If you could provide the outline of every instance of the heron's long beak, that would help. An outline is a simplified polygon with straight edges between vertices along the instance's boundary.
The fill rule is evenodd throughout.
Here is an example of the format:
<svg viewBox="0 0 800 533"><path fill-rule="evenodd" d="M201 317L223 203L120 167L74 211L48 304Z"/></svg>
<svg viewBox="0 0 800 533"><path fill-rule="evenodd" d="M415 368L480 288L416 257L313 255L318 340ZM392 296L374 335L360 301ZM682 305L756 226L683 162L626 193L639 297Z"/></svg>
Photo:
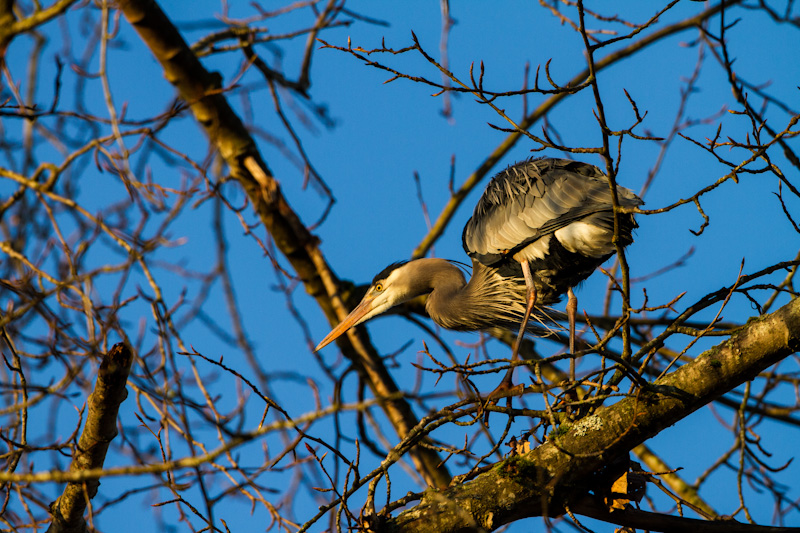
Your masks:
<svg viewBox="0 0 800 533"><path fill-rule="evenodd" d="M358 305L342 322L338 325L316 346L315 351L319 351L332 342L351 328L361 322L364 317L373 309L373 304L374 298L364 298Z"/></svg>

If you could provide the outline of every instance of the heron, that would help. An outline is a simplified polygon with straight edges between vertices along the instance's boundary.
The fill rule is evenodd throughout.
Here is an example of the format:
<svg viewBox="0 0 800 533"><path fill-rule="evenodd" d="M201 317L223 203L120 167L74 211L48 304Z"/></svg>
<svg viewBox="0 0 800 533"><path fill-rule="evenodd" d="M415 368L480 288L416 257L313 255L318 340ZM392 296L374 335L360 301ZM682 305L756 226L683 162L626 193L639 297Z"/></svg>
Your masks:
<svg viewBox="0 0 800 533"><path fill-rule="evenodd" d="M319 351L351 328L418 296L428 294L425 308L431 319L441 327L454 330L485 330L497 327L513 331L519 328L512 350L512 362L517 360L521 341L530 325L532 309L557 303L567 294L567 314L569 323L570 353L574 353L575 320L577 300L572 289L615 253L613 192L608 178L598 167L578 161L549 158L531 159L509 166L490 181L463 230L461 243L472 263L472 275L468 281L455 262L437 258L424 258L393 263L376 275L359 305L314 348ZM618 213L618 242L621 248L633 243L632 232L637 226L631 211ZM623 208L634 208L644 203L635 193L623 186L616 186L617 204ZM510 387L514 368L512 364L498 390ZM574 358L571 364L571 375L574 380Z"/></svg>

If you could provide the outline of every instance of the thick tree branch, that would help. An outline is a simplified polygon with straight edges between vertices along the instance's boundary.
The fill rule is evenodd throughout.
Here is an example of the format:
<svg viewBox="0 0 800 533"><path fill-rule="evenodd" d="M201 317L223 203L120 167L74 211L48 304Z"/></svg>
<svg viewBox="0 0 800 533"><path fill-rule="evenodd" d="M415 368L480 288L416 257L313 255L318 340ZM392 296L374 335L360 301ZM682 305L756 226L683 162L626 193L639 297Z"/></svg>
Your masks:
<svg viewBox="0 0 800 533"><path fill-rule="evenodd" d="M118 343L104 356L100 366L94 390L88 399L88 412L85 425L74 453L70 468L72 472L102 468L110 443L117 434L117 417L120 405L127 396L126 385L134 356L130 347L123 343ZM50 507L53 519L47 533L82 533L88 530L83 517L87 504L96 494L100 483L99 478L78 482L69 482L62 494Z"/></svg>
<svg viewBox="0 0 800 533"><path fill-rule="evenodd" d="M581 429L582 420L560 432L560 436L521 456L513 457L498 464L490 471L467 483L442 491L428 491L419 505L388 521L389 530L408 532L447 532L495 529L512 521L531 516L556 516L564 513L565 504L581 501L592 487L585 480L651 437L733 388L755 377L758 373L800 349L800 299L795 299L776 312L756 319L725 341L658 381L648 390L601 409L591 416L593 430Z"/></svg>
<svg viewBox="0 0 800 533"><path fill-rule="evenodd" d="M308 292L313 296L332 324L339 323L350 310L340 296L340 283L318 247L318 239L311 234L284 197L278 183L261 157L254 141L236 113L232 109L223 94L218 76L207 71L157 4L151 0L122 0L118 4L126 19L131 23L162 66L166 79L177 88L182 98L189 103L192 111L246 192L275 244L289 261ZM394 396L399 389L375 350L358 331L338 343L345 355L352 360L376 397ZM431 486L446 486L451 478L436 452L425 448L415 448L410 454L418 470ZM409 403L403 399L393 399L381 405L401 439L418 423Z"/></svg>

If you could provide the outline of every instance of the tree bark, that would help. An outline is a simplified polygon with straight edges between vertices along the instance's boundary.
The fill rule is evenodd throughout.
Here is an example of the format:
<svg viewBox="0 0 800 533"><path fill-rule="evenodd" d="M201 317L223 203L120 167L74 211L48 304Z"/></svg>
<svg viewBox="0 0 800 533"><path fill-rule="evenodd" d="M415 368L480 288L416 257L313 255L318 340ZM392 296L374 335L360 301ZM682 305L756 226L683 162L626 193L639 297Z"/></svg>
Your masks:
<svg viewBox="0 0 800 533"><path fill-rule="evenodd" d="M87 418L70 466L70 471L86 470L102 468L110 443L117 434L116 424L119 407L128 395L126 386L133 359L133 353L130 347L123 343L118 343L104 356L100 366L94 390L87 400L88 406ZM101 481L96 478L79 483L75 482L68 483L60 497L51 504L50 508L53 519L48 529L48 533L82 533L88 530L83 515L88 503L96 494Z"/></svg>

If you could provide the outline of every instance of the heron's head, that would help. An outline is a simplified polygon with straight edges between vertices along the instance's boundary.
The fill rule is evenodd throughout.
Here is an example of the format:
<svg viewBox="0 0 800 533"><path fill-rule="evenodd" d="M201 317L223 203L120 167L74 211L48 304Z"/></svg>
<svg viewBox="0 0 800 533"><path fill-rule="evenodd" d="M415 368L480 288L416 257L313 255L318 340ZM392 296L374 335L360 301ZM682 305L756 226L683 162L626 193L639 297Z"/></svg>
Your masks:
<svg viewBox="0 0 800 533"><path fill-rule="evenodd" d="M393 263L376 275L362 300L350 314L325 337L314 350L318 351L332 342L351 328L389 310L393 306L398 305L422 293L414 288L417 277L413 274L415 262L405 262Z"/></svg>

